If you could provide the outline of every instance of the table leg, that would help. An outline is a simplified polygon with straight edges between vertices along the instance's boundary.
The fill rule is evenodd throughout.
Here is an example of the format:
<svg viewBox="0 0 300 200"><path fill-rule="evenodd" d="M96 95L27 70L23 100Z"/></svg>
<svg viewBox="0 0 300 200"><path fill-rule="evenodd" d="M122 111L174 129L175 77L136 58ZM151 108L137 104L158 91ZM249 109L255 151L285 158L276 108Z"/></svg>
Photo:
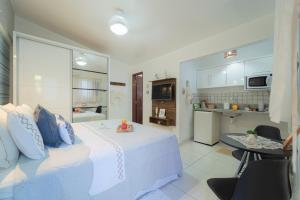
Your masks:
<svg viewBox="0 0 300 200"><path fill-rule="evenodd" d="M246 167L248 165L250 157L250 152L247 152L247 156L246 161L244 167Z"/></svg>
<svg viewBox="0 0 300 200"><path fill-rule="evenodd" d="M262 158L260 154L258 154L259 161L260 160L262 160Z"/></svg>
<svg viewBox="0 0 300 200"><path fill-rule="evenodd" d="M236 172L235 176L237 177L239 174L245 163L247 155L247 153L245 150L241 159L240 164Z"/></svg>
<svg viewBox="0 0 300 200"><path fill-rule="evenodd" d="M242 168L239 173L240 176L242 173L243 173L247 166L249 162L251 153L249 152L247 152L246 157L245 163L244 164Z"/></svg>
<svg viewBox="0 0 300 200"><path fill-rule="evenodd" d="M254 153L254 160L257 161L258 160L257 155L258 154Z"/></svg>

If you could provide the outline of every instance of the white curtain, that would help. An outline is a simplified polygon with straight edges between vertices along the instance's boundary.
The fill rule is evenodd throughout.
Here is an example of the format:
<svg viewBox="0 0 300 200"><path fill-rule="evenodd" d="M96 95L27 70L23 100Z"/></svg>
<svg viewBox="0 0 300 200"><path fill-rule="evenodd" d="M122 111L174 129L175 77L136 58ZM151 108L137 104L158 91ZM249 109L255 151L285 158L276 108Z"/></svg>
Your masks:
<svg viewBox="0 0 300 200"><path fill-rule="evenodd" d="M273 78L271 94L270 99L270 116L271 120L277 123L281 121L291 122L291 87L292 69L296 68L297 62L297 25L298 27L297 18L297 0L276 0L275 13L274 39L273 66Z"/></svg>
<svg viewBox="0 0 300 200"><path fill-rule="evenodd" d="M300 136L298 136L297 144L298 148L297 153L297 165L296 170L297 168L296 179L297 181L296 186L297 190L296 191L296 198L294 199L300 199ZM298 9L298 63L300 63L300 29L299 31L300 25L300 0L299 0ZM298 127L300 124L300 96L300 70L298 65L298 68L298 104ZM294 150L295 152L295 147Z"/></svg>
<svg viewBox="0 0 300 200"><path fill-rule="evenodd" d="M273 76L270 100L270 117L272 121L277 123L284 121L289 123L289 130L293 135L294 140L293 141L293 170L296 172L298 160L297 149L298 148L297 141L298 141L296 132L298 125L298 107L297 70L298 35L298 0L276 0L275 12L274 29ZM300 188L299 183L295 189Z"/></svg>

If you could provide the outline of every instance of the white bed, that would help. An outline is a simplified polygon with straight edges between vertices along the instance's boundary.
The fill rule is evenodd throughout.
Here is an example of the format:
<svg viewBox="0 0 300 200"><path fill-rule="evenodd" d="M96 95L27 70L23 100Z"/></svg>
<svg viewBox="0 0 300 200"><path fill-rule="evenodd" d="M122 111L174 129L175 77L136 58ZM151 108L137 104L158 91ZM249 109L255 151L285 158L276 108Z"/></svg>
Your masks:
<svg viewBox="0 0 300 200"><path fill-rule="evenodd" d="M73 112L73 121L74 123L83 122L91 121L104 120L106 119L106 115L101 113L98 113L90 111L84 111L86 112L79 113Z"/></svg>
<svg viewBox="0 0 300 200"><path fill-rule="evenodd" d="M119 121L110 121L78 123L73 124L76 135L76 144L72 146L65 146L60 148L47 150L47 158L37 161L28 159L21 155L18 165L12 168L0 171L0 199L13 200L70 200L120 200L118 199L130 200L137 199L147 192L158 188L179 177L182 172L182 166L176 137L173 133L168 133L156 128L134 124L134 132L130 133L120 134L115 131ZM114 158L116 148L118 153L117 172L114 168ZM123 175L121 179L113 179L116 174L120 175L120 169Z"/></svg>

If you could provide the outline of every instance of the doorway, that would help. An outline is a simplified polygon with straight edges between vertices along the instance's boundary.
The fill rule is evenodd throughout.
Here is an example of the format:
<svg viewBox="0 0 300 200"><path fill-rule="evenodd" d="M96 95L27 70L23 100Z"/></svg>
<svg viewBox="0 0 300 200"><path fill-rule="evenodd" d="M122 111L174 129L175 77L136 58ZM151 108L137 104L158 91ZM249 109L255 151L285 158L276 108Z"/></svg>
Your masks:
<svg viewBox="0 0 300 200"><path fill-rule="evenodd" d="M133 74L132 77L132 121L137 123L142 124L143 122L143 72L138 72L140 73Z"/></svg>

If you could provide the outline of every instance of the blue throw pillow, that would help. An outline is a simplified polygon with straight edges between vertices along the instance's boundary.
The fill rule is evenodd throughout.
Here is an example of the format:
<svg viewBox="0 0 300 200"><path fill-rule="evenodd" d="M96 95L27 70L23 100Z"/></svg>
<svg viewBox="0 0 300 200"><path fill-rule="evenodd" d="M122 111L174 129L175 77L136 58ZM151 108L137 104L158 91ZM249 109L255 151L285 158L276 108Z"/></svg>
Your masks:
<svg viewBox="0 0 300 200"><path fill-rule="evenodd" d="M34 113L36 122L43 139L44 144L51 147L59 147L62 143L63 142L60 137L59 128L57 125L55 115L50 112L44 108L42 106L38 105Z"/></svg>

